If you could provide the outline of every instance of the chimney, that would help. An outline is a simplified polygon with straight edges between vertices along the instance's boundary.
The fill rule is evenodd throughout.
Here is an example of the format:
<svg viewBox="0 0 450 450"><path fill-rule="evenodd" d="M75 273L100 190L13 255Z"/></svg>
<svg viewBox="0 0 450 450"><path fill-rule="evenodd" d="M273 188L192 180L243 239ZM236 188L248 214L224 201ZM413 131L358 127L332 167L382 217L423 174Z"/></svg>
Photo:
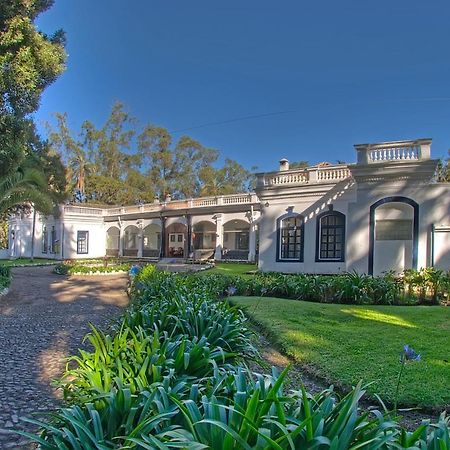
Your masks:
<svg viewBox="0 0 450 450"><path fill-rule="evenodd" d="M284 158L279 161L279 171L285 171L289 170L289 161L286 159Z"/></svg>

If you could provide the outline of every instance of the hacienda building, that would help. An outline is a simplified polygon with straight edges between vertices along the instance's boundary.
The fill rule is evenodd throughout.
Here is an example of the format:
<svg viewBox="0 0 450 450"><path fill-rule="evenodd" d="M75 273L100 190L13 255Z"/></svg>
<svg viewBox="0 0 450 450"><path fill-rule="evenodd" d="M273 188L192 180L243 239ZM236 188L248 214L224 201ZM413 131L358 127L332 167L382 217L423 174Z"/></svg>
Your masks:
<svg viewBox="0 0 450 450"><path fill-rule="evenodd" d="M325 163L306 168L290 169L288 160L281 160L278 172L258 173L255 193L159 202L149 204L108 208L97 208L80 205L61 205L59 217L44 217L32 214L12 217L9 222L9 257L29 257L34 244L34 256L61 259L92 258L107 256L156 260L161 258L199 260L205 259L258 261L260 271L320 273L336 273L354 270L361 273L378 274L391 270L399 272L407 268L436 267L448 270L450 266L450 183L436 182L437 161L430 156L431 138L418 140L356 145L357 163L332 165ZM35 233L32 240L33 216Z"/></svg>

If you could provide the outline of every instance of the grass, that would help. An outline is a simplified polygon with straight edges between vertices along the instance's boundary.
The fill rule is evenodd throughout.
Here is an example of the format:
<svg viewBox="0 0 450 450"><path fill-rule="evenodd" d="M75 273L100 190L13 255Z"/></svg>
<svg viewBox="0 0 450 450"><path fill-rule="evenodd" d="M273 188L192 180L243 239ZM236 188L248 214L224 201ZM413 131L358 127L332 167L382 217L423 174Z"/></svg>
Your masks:
<svg viewBox="0 0 450 450"><path fill-rule="evenodd" d="M399 356L404 344L408 344L422 355L422 361L407 364L403 376L399 396L399 406L419 406L435 409L442 409L450 406L450 347L449 343L450 329L450 308L441 306L366 306L323 304L265 297L233 297L233 302L242 307L250 317L265 328L275 343L297 362L328 382L347 388L361 380L373 383L368 390L379 395L392 406L397 376L400 368Z"/></svg>
<svg viewBox="0 0 450 450"><path fill-rule="evenodd" d="M249 272L256 271L258 268L256 264L244 263L232 263L216 262L215 267L209 270L204 272L199 273L214 273L232 275L237 275L250 276Z"/></svg>
<svg viewBox="0 0 450 450"><path fill-rule="evenodd" d="M17 259L0 259L0 265L11 266L33 265L38 265L48 263L58 263L59 261L54 259L40 258L34 258L33 262L30 258L19 258Z"/></svg>

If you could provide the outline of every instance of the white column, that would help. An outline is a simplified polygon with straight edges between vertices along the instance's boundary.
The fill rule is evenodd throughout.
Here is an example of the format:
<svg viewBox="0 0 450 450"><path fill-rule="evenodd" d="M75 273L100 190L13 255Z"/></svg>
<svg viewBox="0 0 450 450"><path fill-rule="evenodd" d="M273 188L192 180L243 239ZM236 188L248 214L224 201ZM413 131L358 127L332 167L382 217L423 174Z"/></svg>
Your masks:
<svg viewBox="0 0 450 450"><path fill-rule="evenodd" d="M249 248L248 261L253 262L255 261L256 257L256 231L257 227L255 222L253 220L250 224L249 235Z"/></svg>
<svg viewBox="0 0 450 450"><path fill-rule="evenodd" d="M223 219L222 214L217 214L216 217L216 245L214 257L215 260L220 260L222 259L223 239Z"/></svg>
<svg viewBox="0 0 450 450"><path fill-rule="evenodd" d="M138 244L138 249L137 256L138 258L142 258L143 254L143 229L142 224L139 225Z"/></svg>
<svg viewBox="0 0 450 450"><path fill-rule="evenodd" d="M123 240L124 238L123 233L124 229L122 225L123 224L119 224L119 247L118 256L122 257L123 255Z"/></svg>

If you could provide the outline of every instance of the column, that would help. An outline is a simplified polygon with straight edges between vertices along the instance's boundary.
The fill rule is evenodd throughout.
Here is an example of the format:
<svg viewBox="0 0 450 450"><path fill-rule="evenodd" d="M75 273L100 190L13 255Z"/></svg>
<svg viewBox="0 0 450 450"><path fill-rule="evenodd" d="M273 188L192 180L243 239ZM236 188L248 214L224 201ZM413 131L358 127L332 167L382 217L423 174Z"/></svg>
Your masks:
<svg viewBox="0 0 450 450"><path fill-rule="evenodd" d="M191 215L186 215L187 229L187 258L189 258L191 257L192 249L192 219Z"/></svg>
<svg viewBox="0 0 450 450"><path fill-rule="evenodd" d="M249 233L249 248L248 261L253 262L255 261L256 257L256 236L257 226L254 220L252 220L250 224Z"/></svg>
<svg viewBox="0 0 450 450"><path fill-rule="evenodd" d="M161 222L161 243L160 254L160 258L164 258L166 255L166 249L165 251L166 243L166 227L165 229L166 222L166 218L161 216L160 218Z"/></svg>
<svg viewBox="0 0 450 450"><path fill-rule="evenodd" d="M144 243L143 236L143 228L142 224L143 223L139 224L138 244L137 258L142 258L143 254L143 247Z"/></svg>
<svg viewBox="0 0 450 450"><path fill-rule="evenodd" d="M119 222L119 246L118 255L119 257L123 257L123 227L121 222Z"/></svg>
<svg viewBox="0 0 450 450"><path fill-rule="evenodd" d="M216 217L216 245L214 257L215 260L220 260L222 259L223 239L223 219L222 214L217 214Z"/></svg>

